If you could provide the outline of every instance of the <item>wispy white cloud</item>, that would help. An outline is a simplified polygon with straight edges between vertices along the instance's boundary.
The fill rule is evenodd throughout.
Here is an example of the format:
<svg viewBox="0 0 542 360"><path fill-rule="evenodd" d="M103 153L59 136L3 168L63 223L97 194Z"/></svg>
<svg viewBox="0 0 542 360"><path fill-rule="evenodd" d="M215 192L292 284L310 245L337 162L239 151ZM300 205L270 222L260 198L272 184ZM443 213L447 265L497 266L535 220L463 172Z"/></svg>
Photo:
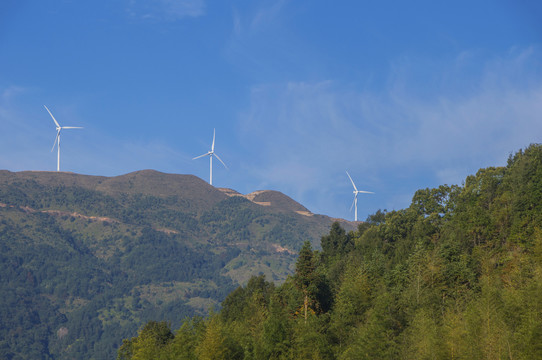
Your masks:
<svg viewBox="0 0 542 360"><path fill-rule="evenodd" d="M235 9L233 9L233 15L232 13L233 19L233 31L234 35L239 36L242 30L241 17L239 11Z"/></svg>
<svg viewBox="0 0 542 360"><path fill-rule="evenodd" d="M250 29L254 31L266 25L274 22L279 14L283 7L287 2L286 0L275 0L270 2L266 5L259 8L257 10L250 19Z"/></svg>
<svg viewBox="0 0 542 360"><path fill-rule="evenodd" d="M163 21L174 21L189 17L197 17L205 15L206 5L204 0L130 0L127 9L128 14L133 17L146 20Z"/></svg>
<svg viewBox="0 0 542 360"><path fill-rule="evenodd" d="M329 190L340 184L347 190L348 184L344 179L344 170L349 169L362 187L384 192L386 184L410 179L417 182L414 189L446 183L459 183L469 174L481 167L504 164L508 154L533 142L542 142L542 87L541 50L534 48L512 49L509 54L489 59L476 54L462 53L446 64L434 64L441 77L420 83L411 73L424 70L413 68L412 62L399 61L394 66L395 72L386 92L374 93L357 91L345 85L332 81L305 83L266 84L253 87L250 107L240 118L241 139L259 152L257 176L267 185L278 184L302 201L313 202L308 197L329 196ZM386 204L390 209L409 205L398 203L410 197L407 193L397 193L397 202ZM464 67L475 67L476 71L467 73Z"/></svg>
<svg viewBox="0 0 542 360"><path fill-rule="evenodd" d="M233 8L232 12L233 22L233 32L234 36L251 36L252 34L257 33L271 26L276 26L281 14L281 12L288 1L286 0L273 0L269 1L266 1L262 3L258 2L256 7L251 10L253 11L246 11L242 13L236 8Z"/></svg>
<svg viewBox="0 0 542 360"><path fill-rule="evenodd" d="M25 88L20 86L14 86L12 85L2 90L2 92L0 96L0 104L4 105L7 102L11 99L18 94L25 92Z"/></svg>
<svg viewBox="0 0 542 360"><path fill-rule="evenodd" d="M300 58L307 54L302 51L303 47L301 43L295 40L295 29L297 24L294 20L293 25L287 8L290 2L286 0L265 0L252 3L250 7L244 6L241 11L236 6L232 10L232 29L230 39L224 44L223 51L224 58L242 73L247 75L253 79L272 78L282 77L284 70L298 67Z"/></svg>

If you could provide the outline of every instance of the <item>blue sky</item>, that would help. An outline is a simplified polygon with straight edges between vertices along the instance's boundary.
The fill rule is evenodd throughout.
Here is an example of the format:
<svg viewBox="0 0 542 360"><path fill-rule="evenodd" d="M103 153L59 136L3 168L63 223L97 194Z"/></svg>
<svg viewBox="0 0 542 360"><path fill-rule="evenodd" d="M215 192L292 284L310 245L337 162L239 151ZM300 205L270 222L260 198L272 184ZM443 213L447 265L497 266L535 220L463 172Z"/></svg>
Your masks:
<svg viewBox="0 0 542 360"><path fill-rule="evenodd" d="M213 131L216 127L216 151L229 167L228 171L215 162L213 185L232 188L243 193L264 189L280 190L316 213L351 219L352 189L344 170L349 172L360 189L374 191L374 195L359 195L359 219L380 209L400 209L408 206L416 189L459 183L482 167L504 165L510 153L542 140L542 3L538 1L335 1L301 0L293 1L117 0L75 1L3 0L0 5L0 169L55 171L57 154L49 152L56 134L54 124L42 105L47 105L61 125L85 127L62 133L61 170L86 174L112 176L143 169L154 169L169 173L194 174L208 181L208 159L191 159L209 150Z"/></svg>

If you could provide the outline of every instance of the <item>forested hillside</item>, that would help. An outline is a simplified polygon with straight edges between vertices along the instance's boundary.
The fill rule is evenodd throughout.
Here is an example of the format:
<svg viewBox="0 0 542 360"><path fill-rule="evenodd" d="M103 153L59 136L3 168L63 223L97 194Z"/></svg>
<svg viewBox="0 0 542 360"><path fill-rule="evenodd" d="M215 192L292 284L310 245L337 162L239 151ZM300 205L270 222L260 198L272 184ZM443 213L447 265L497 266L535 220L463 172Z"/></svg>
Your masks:
<svg viewBox="0 0 542 360"><path fill-rule="evenodd" d="M173 326L179 326L184 316L206 315L210 308L218 305L226 295L253 275L263 274L278 283L294 270L296 253L307 239L317 242L322 233L328 230L332 220L325 216L295 212L305 208L282 194L274 192L258 192L266 198L259 203L232 191L216 189L195 176L167 174L147 170L112 178L65 173L0 171L0 359L113 359L122 339L133 335L141 325L150 320L172 319Z"/></svg>
<svg viewBox="0 0 542 360"><path fill-rule="evenodd" d="M126 339L118 352L119 359L542 359L542 146L533 145L509 158L507 166L483 169L466 179L463 186L445 186L417 191L408 209L375 213L354 232L347 233L336 223L321 241L322 251L315 251L308 241L300 251L294 275L278 287L261 276L252 278L247 285L231 292L222 304L222 309L206 318L196 317L188 319L173 333L167 322L149 322L139 331L138 336Z"/></svg>

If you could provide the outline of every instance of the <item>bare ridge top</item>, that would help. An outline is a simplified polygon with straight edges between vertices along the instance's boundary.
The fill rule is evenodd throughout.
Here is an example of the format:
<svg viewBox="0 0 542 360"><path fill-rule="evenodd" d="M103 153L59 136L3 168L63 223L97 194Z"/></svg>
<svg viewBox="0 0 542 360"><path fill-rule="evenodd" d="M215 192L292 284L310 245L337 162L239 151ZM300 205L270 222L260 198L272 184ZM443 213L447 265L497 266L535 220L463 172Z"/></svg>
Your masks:
<svg viewBox="0 0 542 360"><path fill-rule="evenodd" d="M268 203L272 206L287 210L298 212L309 212L309 210L305 207L288 196L278 191L270 190L260 190L247 195L248 198L257 203Z"/></svg>

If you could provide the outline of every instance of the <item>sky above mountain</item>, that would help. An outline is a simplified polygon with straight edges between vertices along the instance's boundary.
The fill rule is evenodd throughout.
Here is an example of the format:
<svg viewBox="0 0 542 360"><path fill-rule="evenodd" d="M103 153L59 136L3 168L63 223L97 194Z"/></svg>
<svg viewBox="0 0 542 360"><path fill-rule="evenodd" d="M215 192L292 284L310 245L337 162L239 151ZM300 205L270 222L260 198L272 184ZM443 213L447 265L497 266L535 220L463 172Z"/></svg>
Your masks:
<svg viewBox="0 0 542 360"><path fill-rule="evenodd" d="M359 195L360 220L380 209L400 209L408 206L416 189L460 183L482 167L505 165L509 155L532 143L542 143L542 1L501 0L487 1L337 1L301 0L293 1L116 0L74 1L3 0L0 5L0 169L56 171L56 152L50 152L56 134L55 125L43 105L47 106L61 125L85 127L62 132L61 170L86 174L112 176L143 169L194 175L209 180L209 159L191 159L210 150L213 131L216 127L216 151L229 169L214 161L213 184L245 193L263 189L280 190L316 213L351 219L352 188L345 171L351 174L359 189L376 193Z"/></svg>

